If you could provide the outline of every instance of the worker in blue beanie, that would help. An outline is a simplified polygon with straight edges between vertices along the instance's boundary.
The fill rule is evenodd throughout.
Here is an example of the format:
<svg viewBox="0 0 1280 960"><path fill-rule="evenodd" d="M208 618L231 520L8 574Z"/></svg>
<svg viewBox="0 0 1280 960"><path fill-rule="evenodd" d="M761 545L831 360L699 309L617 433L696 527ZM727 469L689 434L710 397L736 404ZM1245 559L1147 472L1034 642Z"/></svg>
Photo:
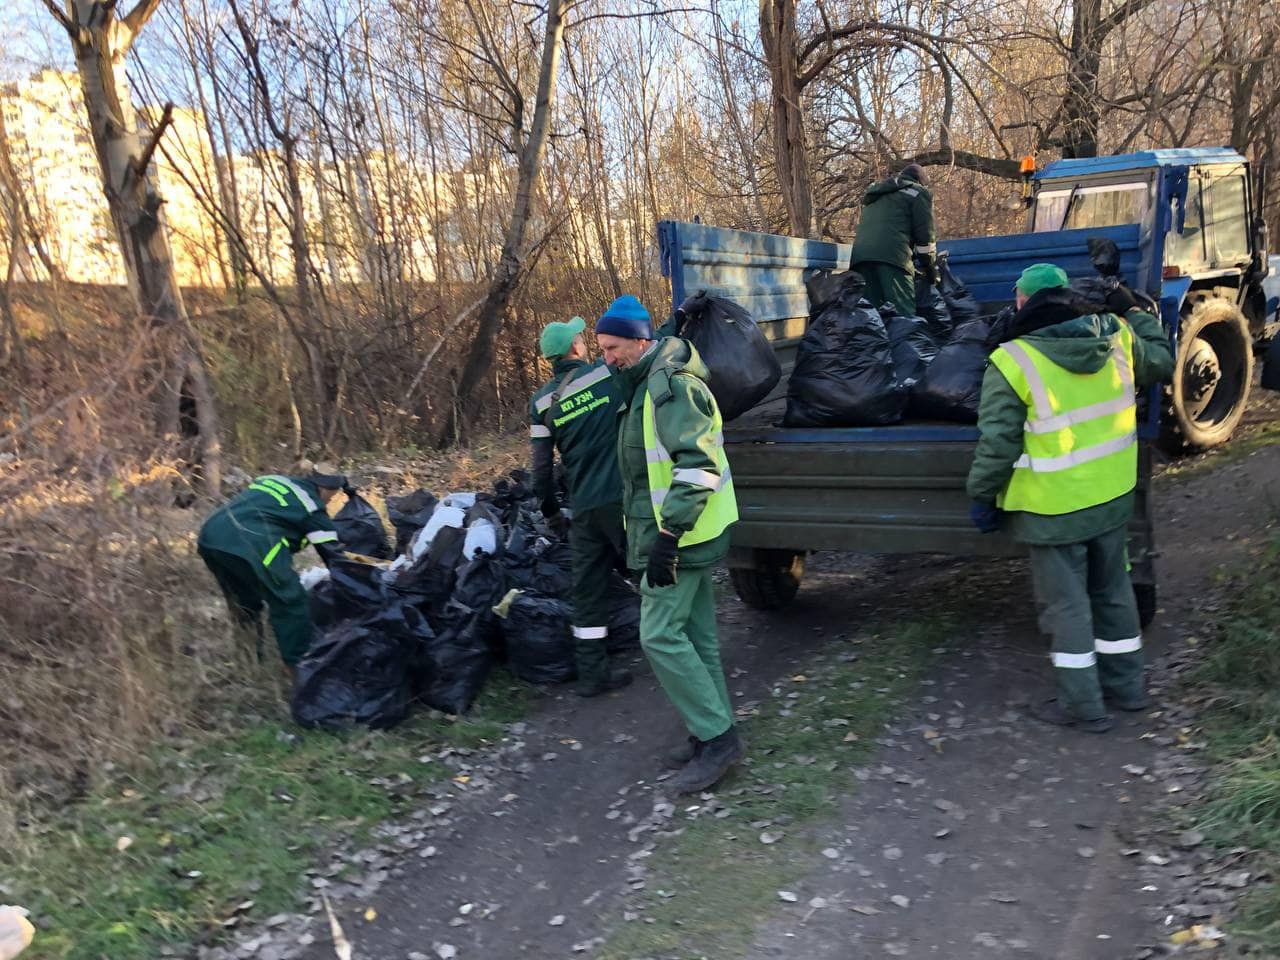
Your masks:
<svg viewBox="0 0 1280 960"><path fill-rule="evenodd" d="M615 300L596 323L596 338L621 387L620 396L627 403L620 415L617 454L622 478L628 566L641 576L641 643L654 672L688 729L689 741L669 757L673 765L682 765L671 784L680 794L701 791L716 783L745 754L735 723L719 651L712 572L728 551L730 525L737 519L737 507L721 435L722 417L706 382L709 370L688 340L656 335L647 310L635 296L625 295Z"/></svg>

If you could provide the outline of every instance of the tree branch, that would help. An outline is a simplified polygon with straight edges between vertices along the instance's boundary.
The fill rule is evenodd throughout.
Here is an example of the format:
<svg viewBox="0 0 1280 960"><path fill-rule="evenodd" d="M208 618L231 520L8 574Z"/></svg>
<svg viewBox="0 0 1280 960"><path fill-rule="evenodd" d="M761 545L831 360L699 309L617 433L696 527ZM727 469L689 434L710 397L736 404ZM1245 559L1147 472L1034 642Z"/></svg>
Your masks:
<svg viewBox="0 0 1280 960"><path fill-rule="evenodd" d="M961 150L938 149L918 153L898 160L902 165L915 163L925 166L952 166L1010 180L1017 180L1021 178L1020 161L1013 159L988 157Z"/></svg>
<svg viewBox="0 0 1280 960"><path fill-rule="evenodd" d="M124 26L128 33L127 46L131 44L159 6L161 0L139 0L133 8L122 20Z"/></svg>
<svg viewBox="0 0 1280 960"><path fill-rule="evenodd" d="M52 15L60 24L74 38L77 28L76 24L71 20L63 10L59 8L53 0L41 0Z"/></svg>
<svg viewBox="0 0 1280 960"><path fill-rule="evenodd" d="M1127 0L1121 6L1117 8L1099 22L1095 35L1097 42L1101 42L1110 32L1121 25L1127 20L1152 4L1155 0Z"/></svg>
<svg viewBox="0 0 1280 960"><path fill-rule="evenodd" d="M146 146L133 165L133 175L140 180L145 178L147 169L158 146L166 130L173 122L174 105L171 101L165 103L161 117L152 134Z"/></svg>

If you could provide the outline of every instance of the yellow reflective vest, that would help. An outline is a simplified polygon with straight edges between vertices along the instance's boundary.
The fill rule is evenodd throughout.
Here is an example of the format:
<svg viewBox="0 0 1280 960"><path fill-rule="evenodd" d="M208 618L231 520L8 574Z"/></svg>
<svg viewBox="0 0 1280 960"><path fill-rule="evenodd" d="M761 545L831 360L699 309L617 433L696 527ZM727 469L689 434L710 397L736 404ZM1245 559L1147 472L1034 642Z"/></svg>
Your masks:
<svg viewBox="0 0 1280 960"><path fill-rule="evenodd" d="M719 474L703 469L675 468L671 456L658 438L654 416L654 402L645 389L642 419L649 491L657 525L662 528L662 505L673 483L685 483L706 488L712 491L693 528L680 536L679 547L686 547L712 540L739 518L731 474L723 446L722 421L718 408L714 411L713 426L716 436L716 457Z"/></svg>
<svg viewBox="0 0 1280 960"><path fill-rule="evenodd" d="M996 502L1000 509L1050 515L1066 514L1114 500L1135 488L1137 469L1136 400L1133 370L1133 332L1125 323L1111 339L1111 353L1104 367L1095 373L1074 373L1055 363L1022 338L1008 342L992 353L991 360L1027 406L1022 456L1015 462L1011 479Z"/></svg>

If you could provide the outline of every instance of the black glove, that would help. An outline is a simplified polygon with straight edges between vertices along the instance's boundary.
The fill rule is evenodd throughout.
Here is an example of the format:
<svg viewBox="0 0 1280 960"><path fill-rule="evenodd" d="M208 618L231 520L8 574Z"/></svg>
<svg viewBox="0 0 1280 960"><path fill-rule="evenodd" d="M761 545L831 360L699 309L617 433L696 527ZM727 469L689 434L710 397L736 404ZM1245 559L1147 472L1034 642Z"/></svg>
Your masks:
<svg viewBox="0 0 1280 960"><path fill-rule="evenodd" d="M929 255L921 255L920 259L922 275L930 286L937 286L940 281L936 261L936 257Z"/></svg>
<svg viewBox="0 0 1280 960"><path fill-rule="evenodd" d="M1130 288L1120 283L1106 295L1105 301L1107 306L1116 313L1122 316L1132 309L1142 306L1141 302Z"/></svg>
<svg viewBox="0 0 1280 960"><path fill-rule="evenodd" d="M346 551L340 541L331 541L322 543L312 544L326 567L330 567L333 561L341 558Z"/></svg>
<svg viewBox="0 0 1280 960"><path fill-rule="evenodd" d="M551 530L560 539L566 539L569 535L571 523L569 519L558 509L553 513L544 515Z"/></svg>
<svg viewBox="0 0 1280 960"><path fill-rule="evenodd" d="M661 530L649 555L646 570L646 577L650 588L660 588L674 585L677 581L678 536Z"/></svg>

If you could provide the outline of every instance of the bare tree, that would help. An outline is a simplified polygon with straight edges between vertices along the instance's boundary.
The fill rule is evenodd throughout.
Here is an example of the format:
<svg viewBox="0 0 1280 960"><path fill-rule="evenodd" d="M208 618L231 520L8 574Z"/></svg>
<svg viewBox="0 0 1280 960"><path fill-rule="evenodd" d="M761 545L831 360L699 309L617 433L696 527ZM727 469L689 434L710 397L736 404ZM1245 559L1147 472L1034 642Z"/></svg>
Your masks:
<svg viewBox="0 0 1280 960"><path fill-rule="evenodd" d="M140 130L124 71L126 59L135 39L159 6L160 0L141 0L124 16L117 14L117 0L66 0L61 8L52 0L42 1L67 34L73 49L106 198L121 248L128 285L140 316L156 327L172 330L176 346L170 359L159 423L167 434L178 435L180 428L180 408L184 394L194 403L198 428L198 447L204 482L215 496L221 486L221 448L215 399L176 278L163 209L163 203L150 172L152 157L173 116L170 104L146 139Z"/></svg>

